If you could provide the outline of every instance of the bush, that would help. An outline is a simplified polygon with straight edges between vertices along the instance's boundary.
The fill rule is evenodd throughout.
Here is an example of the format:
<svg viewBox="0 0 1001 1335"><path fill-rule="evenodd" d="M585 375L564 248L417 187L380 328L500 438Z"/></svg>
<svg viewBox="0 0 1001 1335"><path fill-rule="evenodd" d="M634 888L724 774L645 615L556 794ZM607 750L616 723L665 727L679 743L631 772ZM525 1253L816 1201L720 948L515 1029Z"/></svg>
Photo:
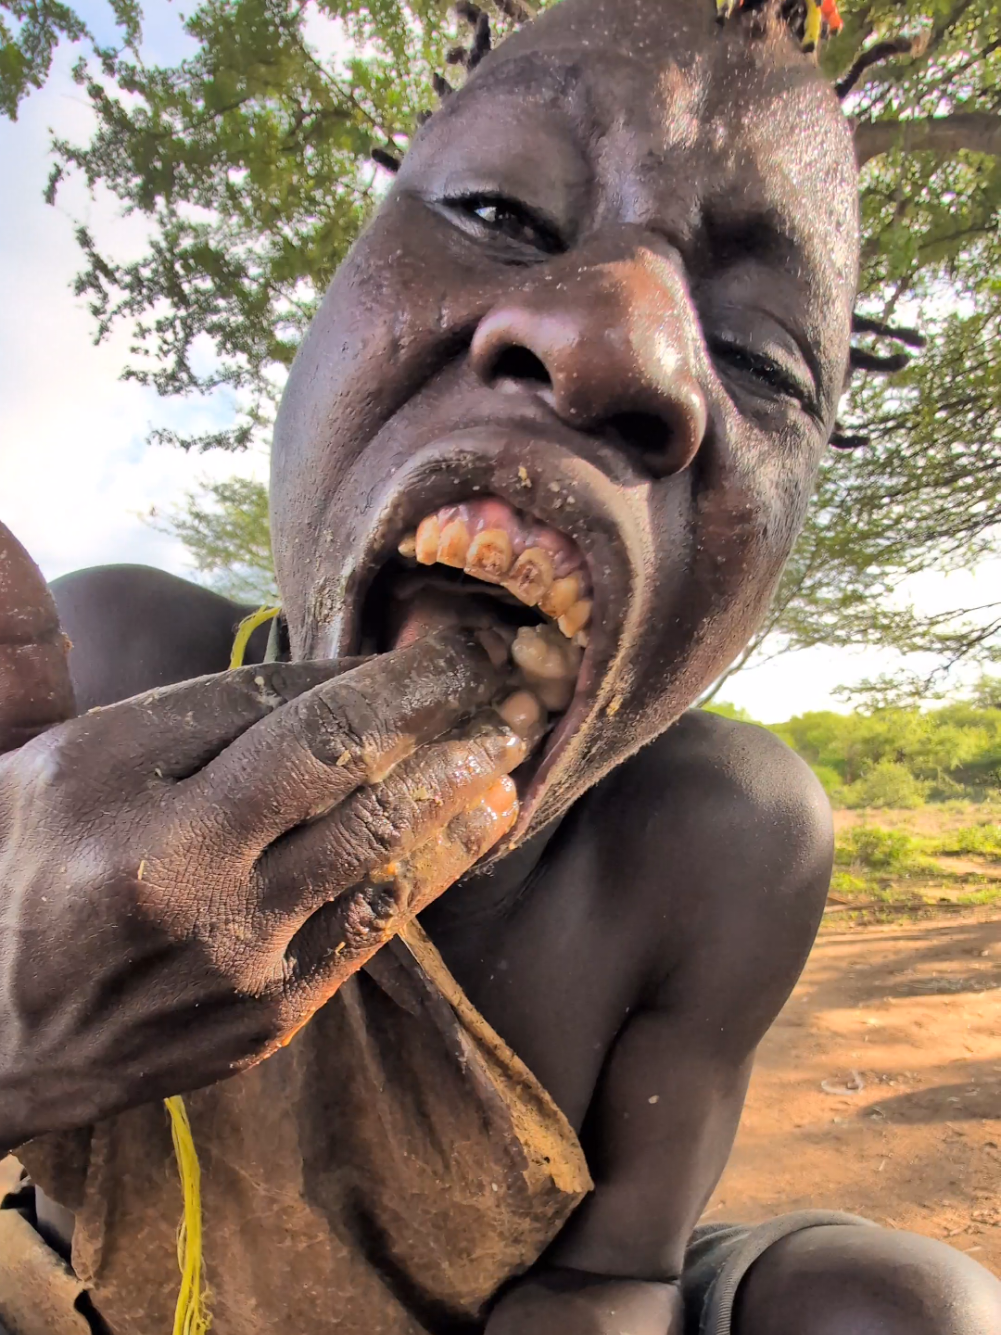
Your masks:
<svg viewBox="0 0 1001 1335"><path fill-rule="evenodd" d="M811 712L771 726L771 730L801 755L818 774L833 803L854 807L916 807L928 800L981 800L1001 791L1001 709L997 705L996 683L988 683L975 699L928 710L894 708L844 715L829 711Z"/></svg>
<svg viewBox="0 0 1001 1335"><path fill-rule="evenodd" d="M904 877L931 873L938 870L925 851L926 841L902 831L864 825L852 828L840 835L836 843L835 862L837 866L850 868L852 873L863 875L877 873L887 877Z"/></svg>
<svg viewBox="0 0 1001 1335"><path fill-rule="evenodd" d="M970 855L982 857L994 861L1001 861L1001 826L994 824L982 824L971 826L967 826L948 833L936 840L933 851L940 855Z"/></svg>
<svg viewBox="0 0 1001 1335"><path fill-rule="evenodd" d="M822 785L833 807L845 807L844 795L845 787L841 776L837 770L830 766L820 765L812 765L814 773Z"/></svg>
<svg viewBox="0 0 1001 1335"><path fill-rule="evenodd" d="M914 808L922 806L930 786L917 778L904 764L889 760L883 760L876 764L860 779L842 789L842 799L847 808Z"/></svg>

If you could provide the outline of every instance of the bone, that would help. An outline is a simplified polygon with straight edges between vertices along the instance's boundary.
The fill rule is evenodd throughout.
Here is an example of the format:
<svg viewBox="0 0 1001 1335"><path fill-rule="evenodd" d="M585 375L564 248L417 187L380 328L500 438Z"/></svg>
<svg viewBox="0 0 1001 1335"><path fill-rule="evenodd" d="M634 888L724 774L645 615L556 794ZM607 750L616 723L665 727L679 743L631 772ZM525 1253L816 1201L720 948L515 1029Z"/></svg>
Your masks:
<svg viewBox="0 0 1001 1335"><path fill-rule="evenodd" d="M538 697L529 690L519 690L510 696L497 707L497 713L519 737L528 740L536 738L545 724L545 711Z"/></svg>
<svg viewBox="0 0 1001 1335"><path fill-rule="evenodd" d="M417 561L424 565L432 565L437 561L440 536L440 525L436 515L432 515L425 518L418 527L415 537L415 553Z"/></svg>
<svg viewBox="0 0 1001 1335"><path fill-rule="evenodd" d="M503 529L495 528L481 531L472 541L467 552L465 568L466 572L475 577L489 582L500 583L509 572L514 558L512 543L507 533Z"/></svg>
<svg viewBox="0 0 1001 1335"><path fill-rule="evenodd" d="M466 523L460 519L455 519L445 525L440 531L437 559L442 564L461 569L465 567L470 544L470 534Z"/></svg>
<svg viewBox="0 0 1001 1335"><path fill-rule="evenodd" d="M536 606L552 586L554 578L553 564L548 553L540 547L533 547L525 550L518 559L504 583L504 587L526 605Z"/></svg>
<svg viewBox="0 0 1001 1335"><path fill-rule="evenodd" d="M592 601L588 599L580 599L562 616L558 620L559 629L568 639L572 639L589 625L592 612Z"/></svg>
<svg viewBox="0 0 1001 1335"><path fill-rule="evenodd" d="M567 613L581 597L583 590L581 578L576 574L571 574L555 581L539 602L539 609L547 616L555 620Z"/></svg>
<svg viewBox="0 0 1001 1335"><path fill-rule="evenodd" d="M561 713L567 709L571 702L575 693L576 685L574 679L564 679L560 680L539 681L533 684L533 689L546 709L554 713Z"/></svg>
<svg viewBox="0 0 1001 1335"><path fill-rule="evenodd" d="M515 638L511 653L515 664L536 679L563 679L573 672L565 654L566 642L553 634L552 628L544 626L520 627Z"/></svg>

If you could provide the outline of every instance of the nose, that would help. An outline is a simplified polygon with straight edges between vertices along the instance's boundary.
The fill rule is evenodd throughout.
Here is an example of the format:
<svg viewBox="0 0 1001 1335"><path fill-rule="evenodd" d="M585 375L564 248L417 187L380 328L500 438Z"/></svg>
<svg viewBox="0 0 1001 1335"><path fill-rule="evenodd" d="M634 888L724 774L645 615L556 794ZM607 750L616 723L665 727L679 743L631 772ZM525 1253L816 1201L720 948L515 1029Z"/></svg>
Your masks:
<svg viewBox="0 0 1001 1335"><path fill-rule="evenodd" d="M515 386L542 397L565 423L581 429L606 431L638 455L645 469L658 478L678 473L691 465L705 436L707 423L706 400L695 376L693 315L679 275L666 259L642 248L626 258L590 265L547 265L543 274L515 293L506 295L481 321L473 337L470 354L474 371L485 384L501 387Z"/></svg>

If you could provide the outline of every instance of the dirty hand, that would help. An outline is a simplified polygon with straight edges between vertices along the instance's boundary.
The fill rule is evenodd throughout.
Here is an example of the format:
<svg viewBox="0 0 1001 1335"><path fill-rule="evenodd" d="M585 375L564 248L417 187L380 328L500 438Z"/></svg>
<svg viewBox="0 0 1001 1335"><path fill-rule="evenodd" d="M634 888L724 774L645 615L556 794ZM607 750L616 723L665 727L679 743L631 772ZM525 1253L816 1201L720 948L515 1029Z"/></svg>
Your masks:
<svg viewBox="0 0 1001 1335"><path fill-rule="evenodd" d="M137 1104L213 1082L264 1057L297 1029L405 922L478 860L514 824L517 802L510 773L525 756L525 744L488 707L499 687L498 673L474 639L462 633L432 637L365 663L270 664L199 679L73 718L65 648L48 591L27 555L0 524L0 912L0 1153L39 1133L81 1125Z"/></svg>

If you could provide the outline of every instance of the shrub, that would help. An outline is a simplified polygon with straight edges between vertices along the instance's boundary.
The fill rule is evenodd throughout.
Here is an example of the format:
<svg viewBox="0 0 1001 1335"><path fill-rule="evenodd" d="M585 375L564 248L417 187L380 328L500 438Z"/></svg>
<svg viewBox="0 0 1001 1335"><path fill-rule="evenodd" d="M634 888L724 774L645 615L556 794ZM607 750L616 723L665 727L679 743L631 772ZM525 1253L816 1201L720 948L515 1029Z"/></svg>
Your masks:
<svg viewBox="0 0 1001 1335"><path fill-rule="evenodd" d="M897 875L926 870L929 860L924 856L920 842L907 832L870 826L857 826L843 833L837 840L835 858L836 865L864 871L892 873Z"/></svg>
<svg viewBox="0 0 1001 1335"><path fill-rule="evenodd" d="M903 763L884 759L876 764L856 782L842 789L845 806L853 808L915 808L922 805L928 790L928 784L918 779Z"/></svg>
<svg viewBox="0 0 1001 1335"><path fill-rule="evenodd" d="M941 855L969 855L978 856L995 861L1001 861L1001 826L994 824L980 824L960 828L942 836L935 842L934 853Z"/></svg>

